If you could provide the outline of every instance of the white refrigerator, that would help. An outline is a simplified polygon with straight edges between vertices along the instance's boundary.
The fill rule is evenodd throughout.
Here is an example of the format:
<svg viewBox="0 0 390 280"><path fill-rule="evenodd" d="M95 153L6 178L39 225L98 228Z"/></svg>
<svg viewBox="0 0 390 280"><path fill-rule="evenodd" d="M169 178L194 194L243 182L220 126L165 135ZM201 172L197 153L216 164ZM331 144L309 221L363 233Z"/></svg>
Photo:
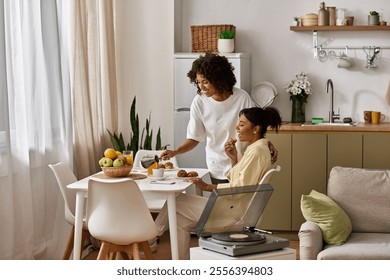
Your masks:
<svg viewBox="0 0 390 280"><path fill-rule="evenodd" d="M187 127L190 116L190 107L193 99L197 93L197 89L195 85L191 84L187 74L191 68L193 61L200 57L200 53L176 53L174 56L174 137L174 147L180 146L186 138ZM250 67L250 55L242 53L230 53L228 54L224 54L232 64L235 70L234 71L237 81L235 86L243 89L250 93L251 86ZM200 142L194 150L178 156L177 157L179 167L186 168L192 167L195 168L206 168L205 151L205 142Z"/></svg>

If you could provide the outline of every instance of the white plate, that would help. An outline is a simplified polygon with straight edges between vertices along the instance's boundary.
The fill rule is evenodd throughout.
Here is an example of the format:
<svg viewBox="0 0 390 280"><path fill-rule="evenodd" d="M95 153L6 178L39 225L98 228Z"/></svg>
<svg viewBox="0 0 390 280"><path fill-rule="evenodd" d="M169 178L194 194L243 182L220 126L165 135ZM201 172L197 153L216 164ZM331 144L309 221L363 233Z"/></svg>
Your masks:
<svg viewBox="0 0 390 280"><path fill-rule="evenodd" d="M149 175L147 175L149 179L159 181L164 180L168 178L168 175L164 175L163 177L155 177L151 175L147 174Z"/></svg>
<svg viewBox="0 0 390 280"><path fill-rule="evenodd" d="M145 173L143 174L147 173L147 169L134 168L133 167L132 172L141 173ZM181 170L177 168L174 168L170 169L164 169L166 173L167 172L173 171L177 171Z"/></svg>
<svg viewBox="0 0 390 280"><path fill-rule="evenodd" d="M165 169L164 168L165 172L174 171L178 171L181 169L177 168L173 168L169 169Z"/></svg>
<svg viewBox="0 0 390 280"><path fill-rule="evenodd" d="M259 107L264 108L271 105L278 94L276 89L274 85L268 82L262 82L257 85L254 88L251 93L251 96L254 101L257 105Z"/></svg>

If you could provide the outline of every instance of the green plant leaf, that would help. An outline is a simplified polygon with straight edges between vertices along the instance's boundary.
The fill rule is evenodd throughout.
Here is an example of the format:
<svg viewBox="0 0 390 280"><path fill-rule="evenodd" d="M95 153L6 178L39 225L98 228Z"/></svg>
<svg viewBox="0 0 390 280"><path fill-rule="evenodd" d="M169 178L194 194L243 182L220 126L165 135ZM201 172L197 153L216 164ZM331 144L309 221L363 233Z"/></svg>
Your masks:
<svg viewBox="0 0 390 280"><path fill-rule="evenodd" d="M219 35L219 38L222 39L233 39L235 36L235 31L233 30L222 30Z"/></svg>
<svg viewBox="0 0 390 280"><path fill-rule="evenodd" d="M155 150L161 150L161 133L160 128L159 126L158 132L156 138L156 146Z"/></svg>
<svg viewBox="0 0 390 280"><path fill-rule="evenodd" d="M128 150L132 150L134 157L139 149L143 149L152 150L153 132L151 128L151 111L146 121L145 126L142 130L141 136L140 138L139 117L136 111L136 97L134 97L130 109L130 122L131 128L130 137L130 141L127 145L124 141L123 133L119 133L119 137L116 133L113 133L107 129L113 148L119 151ZM156 138L156 148L157 150L161 149L161 132L160 126Z"/></svg>
<svg viewBox="0 0 390 280"><path fill-rule="evenodd" d="M122 136L122 140L115 134L117 133L112 133L107 129L108 132L110 137L111 143L114 149L118 151L121 151L121 141L123 141L123 137Z"/></svg>

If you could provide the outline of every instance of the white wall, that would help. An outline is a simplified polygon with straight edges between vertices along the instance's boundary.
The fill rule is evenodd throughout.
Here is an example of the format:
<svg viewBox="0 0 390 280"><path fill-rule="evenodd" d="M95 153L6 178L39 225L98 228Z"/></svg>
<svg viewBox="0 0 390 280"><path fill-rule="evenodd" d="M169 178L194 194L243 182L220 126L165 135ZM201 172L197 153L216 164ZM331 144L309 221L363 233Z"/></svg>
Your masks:
<svg viewBox="0 0 390 280"><path fill-rule="evenodd" d="M380 54L380 67L374 70L365 69L365 53L361 50L347 52L352 59L355 67L348 69L341 69L337 67L337 60L322 62L313 58L312 51L312 32L291 32L289 27L294 16L300 16L312 12L317 13L321 1L303 0L288 1L284 0L263 1L257 0L183 0L182 5L182 17L181 21L182 31L181 51L191 51L191 35L189 30L191 25L215 24L233 24L237 27L236 52L246 52L252 54L252 87L262 81L268 81L274 84L277 88L279 95L274 105L280 109L284 120L290 120L291 108L291 103L283 88L288 81L294 78L296 73L302 70L307 71L314 90L314 95L309 98L306 108L306 119L309 120L313 117L323 117L328 119L329 103L329 98L325 90L327 79L332 78L335 89L335 111L339 106L342 118L348 116L358 121L363 121L363 110L376 110L384 112L389 122L390 108L384 99L390 79L390 50L382 50ZM343 47L347 45L353 47L374 46L390 47L390 31L360 32L319 32L319 44L326 46L332 46ZM390 4L388 0L356 1L340 0L325 1L326 6L334 6L347 9L347 14L355 16L355 25L367 25L367 16L369 11L376 10L382 14L384 19L390 23Z"/></svg>
<svg viewBox="0 0 390 280"><path fill-rule="evenodd" d="M289 30L292 17L318 11L320 1L304 0L275 0L271 1L259 0L135 0L117 0L118 39L118 80L121 97L120 104L124 117L120 124L124 132L128 125L128 110L133 96L137 95L141 121L152 109L152 126L157 127L159 123L162 128L163 143L173 143L173 52L191 52L191 25L214 24L228 23L237 26L236 51L250 53L252 57L252 87L262 81L269 81L277 87L279 95L274 104L281 112L284 120L290 120L291 104L289 97L283 90L284 85L300 71L307 71L315 93L309 99L306 109L306 119L313 117L328 117L329 105L329 97L325 92L326 80L332 78L335 88L335 109L340 108L342 118L347 116L359 121L363 121L362 111L367 110L378 110L386 114L386 121L390 121L390 108L384 99L390 77L390 50L382 50L380 54L380 67L374 70L365 69L365 53L361 50L347 52L354 62L354 67L349 69L338 69L336 61L320 62L312 57L312 32L293 32ZM390 31L355 32L319 32L319 43L327 46L350 47L374 46L390 47ZM355 1L341 0L325 1L326 5L347 8L347 14L355 16L355 25L366 25L368 11L378 10L390 24L390 4L388 0Z"/></svg>
<svg viewBox="0 0 390 280"><path fill-rule="evenodd" d="M156 1L152 0L116 0L115 5L117 60L117 72L119 99L119 112L122 117L119 121L119 129L124 133L125 141L128 142L130 130L129 111L133 97L137 96L137 111L139 115L141 130L145 125L145 121L151 111L151 126L153 130L153 147L155 143L155 137L160 125L162 133L162 144L173 143L173 57L174 49L173 45L174 29L174 11L173 0Z"/></svg>

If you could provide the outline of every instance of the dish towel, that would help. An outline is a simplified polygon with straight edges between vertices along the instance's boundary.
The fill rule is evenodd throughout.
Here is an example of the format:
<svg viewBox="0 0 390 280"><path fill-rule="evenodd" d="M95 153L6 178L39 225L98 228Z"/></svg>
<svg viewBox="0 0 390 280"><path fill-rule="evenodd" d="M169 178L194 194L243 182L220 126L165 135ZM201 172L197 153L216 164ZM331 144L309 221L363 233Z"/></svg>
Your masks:
<svg viewBox="0 0 390 280"><path fill-rule="evenodd" d="M385 98L388 105L390 105L390 79L389 82Z"/></svg>

